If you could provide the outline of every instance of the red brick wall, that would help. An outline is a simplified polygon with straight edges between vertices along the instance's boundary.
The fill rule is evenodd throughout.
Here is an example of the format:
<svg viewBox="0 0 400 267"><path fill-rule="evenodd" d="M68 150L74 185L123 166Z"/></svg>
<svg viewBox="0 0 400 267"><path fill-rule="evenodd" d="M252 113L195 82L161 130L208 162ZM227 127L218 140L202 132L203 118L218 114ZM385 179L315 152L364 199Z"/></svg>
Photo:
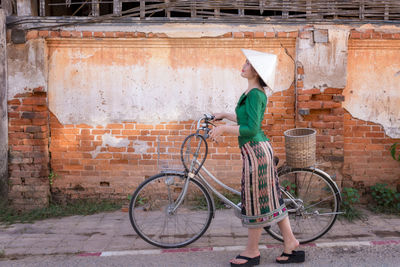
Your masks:
<svg viewBox="0 0 400 267"><path fill-rule="evenodd" d="M42 88L35 88L30 92L19 94L15 96L13 100L8 101L9 131L9 192L8 196L11 204L20 209L30 209L47 205L49 194L49 165L48 142L49 131L48 120L47 95Z"/></svg>
<svg viewBox="0 0 400 267"><path fill-rule="evenodd" d="M193 121L180 121L149 125L140 124L133 122L125 122L117 124L99 125L62 125L52 113L50 119L51 138L50 149L52 170L57 174L52 189L53 196L60 200L80 198L125 198L146 178L168 168L181 168L180 157L180 147L186 136L194 132L191 128ZM241 158L236 136L224 135L220 143L208 142L209 152L205 166L217 177L229 185L239 187L241 176ZM284 157L284 148L283 131L292 128L294 124L294 89L292 86L289 90L277 93L270 97L263 127L271 139L277 154ZM129 145L122 147L114 147L103 144L103 134L111 134L115 137L129 140ZM143 154L135 150L136 141L145 142L147 149Z"/></svg>
<svg viewBox="0 0 400 267"><path fill-rule="evenodd" d="M346 177L346 181L352 181L357 188L361 189L364 193L368 192L368 187L378 182L383 182L393 186L400 183L400 162L394 161L390 153L390 148L392 144L396 142L400 143L400 139L392 139L386 135L382 126L375 123L365 121L353 118L347 111L344 116L344 143L345 153L343 173ZM346 182L347 186L352 185Z"/></svg>

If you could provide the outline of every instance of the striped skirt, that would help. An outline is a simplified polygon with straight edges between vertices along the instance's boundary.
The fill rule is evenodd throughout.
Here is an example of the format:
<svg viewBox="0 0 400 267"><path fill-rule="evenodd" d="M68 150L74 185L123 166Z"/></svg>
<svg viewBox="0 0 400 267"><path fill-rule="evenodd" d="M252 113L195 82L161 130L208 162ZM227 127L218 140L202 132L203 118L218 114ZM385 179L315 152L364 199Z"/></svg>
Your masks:
<svg viewBox="0 0 400 267"><path fill-rule="evenodd" d="M287 211L279 187L279 182L276 168L273 162L273 149L268 141L260 142L249 141L241 147L241 151L243 162L243 170L241 186L242 220L243 226L249 228L257 228L266 226L284 219L287 215Z"/></svg>

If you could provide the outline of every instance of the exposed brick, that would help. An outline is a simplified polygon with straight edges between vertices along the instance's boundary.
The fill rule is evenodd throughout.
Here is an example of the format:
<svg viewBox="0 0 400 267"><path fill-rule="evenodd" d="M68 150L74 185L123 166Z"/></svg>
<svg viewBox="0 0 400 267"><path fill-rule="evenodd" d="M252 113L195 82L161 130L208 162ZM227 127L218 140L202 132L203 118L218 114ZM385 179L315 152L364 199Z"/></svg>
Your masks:
<svg viewBox="0 0 400 267"><path fill-rule="evenodd" d="M110 38L114 38L115 36L115 32L104 32L104 37Z"/></svg>
<svg viewBox="0 0 400 267"><path fill-rule="evenodd" d="M47 102L46 98L39 98L33 97L35 98L26 98L22 100L22 104L25 105L46 105L47 103Z"/></svg>
<svg viewBox="0 0 400 267"><path fill-rule="evenodd" d="M341 94L343 91L343 89L337 88L326 88L324 91L325 94Z"/></svg>
<svg viewBox="0 0 400 267"><path fill-rule="evenodd" d="M134 32L126 32L125 37L128 38L134 38L136 37L136 33ZM157 34L157 37L161 38L165 38L168 36L162 36L162 34Z"/></svg>
<svg viewBox="0 0 400 267"><path fill-rule="evenodd" d="M364 39L370 39L371 37L371 33L365 32L363 33L361 33L361 38Z"/></svg>
<svg viewBox="0 0 400 267"><path fill-rule="evenodd" d="M47 30L40 30L38 34L39 34L39 37L45 37L45 38L49 36L49 31Z"/></svg>
<svg viewBox="0 0 400 267"><path fill-rule="evenodd" d="M233 38L244 38L244 33L242 32L233 32Z"/></svg>
<svg viewBox="0 0 400 267"><path fill-rule="evenodd" d="M102 32L93 32L93 36L99 38L103 38L104 37L104 33Z"/></svg>
<svg viewBox="0 0 400 267"><path fill-rule="evenodd" d="M36 30L31 30L27 32L26 35L26 40L37 39L39 36L39 32Z"/></svg>
<svg viewBox="0 0 400 267"><path fill-rule="evenodd" d="M125 32L116 32L115 34L117 38L125 38Z"/></svg>
<svg viewBox="0 0 400 267"><path fill-rule="evenodd" d="M60 31L50 31L50 36L51 38L55 38L60 37Z"/></svg>
<svg viewBox="0 0 400 267"><path fill-rule="evenodd" d="M332 100L336 102L344 102L345 98L343 95L336 95L334 96L333 96Z"/></svg>
<svg viewBox="0 0 400 267"><path fill-rule="evenodd" d="M80 31L70 31L71 37L78 38L82 37L82 32Z"/></svg>
<svg viewBox="0 0 400 267"><path fill-rule="evenodd" d="M381 39L382 37L382 33L377 32L373 32L371 36L371 38L376 39Z"/></svg>
<svg viewBox="0 0 400 267"><path fill-rule="evenodd" d="M83 38L88 37L92 37L93 36L93 32L89 31L83 31L82 33L82 37L85 37Z"/></svg>
<svg viewBox="0 0 400 267"><path fill-rule="evenodd" d="M313 89L302 89L297 92L300 94L319 94L321 93L320 89L315 88Z"/></svg>
<svg viewBox="0 0 400 267"><path fill-rule="evenodd" d="M322 102L320 101L311 101L307 102L299 102L298 105L299 108L305 108L314 109L318 109L322 108Z"/></svg>
<svg viewBox="0 0 400 267"><path fill-rule="evenodd" d="M264 38L265 36L265 32L255 32L254 34L254 38Z"/></svg>
<svg viewBox="0 0 400 267"><path fill-rule="evenodd" d="M383 39L393 39L393 34L391 33L383 33L382 36Z"/></svg>
<svg viewBox="0 0 400 267"><path fill-rule="evenodd" d="M274 38L275 36L275 32L266 32L265 35L265 37L270 38Z"/></svg>
<svg viewBox="0 0 400 267"><path fill-rule="evenodd" d="M288 35L289 38L297 38L298 36L298 31L292 31L294 32L289 32Z"/></svg>
<svg viewBox="0 0 400 267"><path fill-rule="evenodd" d="M71 37L72 35L70 31L61 31L60 34L61 37Z"/></svg>
<svg viewBox="0 0 400 267"><path fill-rule="evenodd" d="M361 37L361 33L356 31L351 31L350 36L351 39L360 39Z"/></svg>
<svg viewBox="0 0 400 267"><path fill-rule="evenodd" d="M245 38L254 38L254 32L245 32L243 33Z"/></svg>

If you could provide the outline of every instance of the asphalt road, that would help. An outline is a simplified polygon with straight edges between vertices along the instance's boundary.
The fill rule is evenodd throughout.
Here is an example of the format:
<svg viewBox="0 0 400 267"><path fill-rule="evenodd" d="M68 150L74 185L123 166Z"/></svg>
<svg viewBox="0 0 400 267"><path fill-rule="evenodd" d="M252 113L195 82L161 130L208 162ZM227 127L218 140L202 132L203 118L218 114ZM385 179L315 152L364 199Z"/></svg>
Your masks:
<svg viewBox="0 0 400 267"><path fill-rule="evenodd" d="M155 266L187 266L191 267L200 266L229 266L229 259L234 256L239 252L234 251L230 252L199 252L177 253L171 253L152 255L118 256L100 257L85 257L73 255L38 256L15 259L0 259L0 266L86 266L142 266L146 267ZM383 266L400 266L400 245L379 245L377 246L341 247L326 248L306 247L306 262L302 264L285 265L288 266L339 266L343 267L348 266L372 267ZM283 266L274 262L276 257L281 251L277 248L261 250L262 256L260 266Z"/></svg>

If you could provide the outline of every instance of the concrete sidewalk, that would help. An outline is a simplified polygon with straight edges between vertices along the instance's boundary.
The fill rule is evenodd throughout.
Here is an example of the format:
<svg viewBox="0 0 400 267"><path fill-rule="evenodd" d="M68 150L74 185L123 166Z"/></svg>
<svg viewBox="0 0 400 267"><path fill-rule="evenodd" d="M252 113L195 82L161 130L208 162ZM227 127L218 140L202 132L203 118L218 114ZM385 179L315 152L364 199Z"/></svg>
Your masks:
<svg viewBox="0 0 400 267"><path fill-rule="evenodd" d="M87 216L76 216L39 221L32 224L16 224L9 226L0 225L0 251L4 250L5 256L30 255L67 254L73 254L143 250L153 250L158 249L139 238L130 224L127 212L117 211L108 213L103 213ZM363 209L368 218L366 221L358 221L354 223L338 220L329 232L323 237L315 241L314 244L339 244L350 241L360 241L365 242L390 240L400 246L400 216L375 214ZM241 222L234 216L232 210L218 210L207 232L199 240L188 246L192 251L198 248L219 248L245 245L247 240L247 230L241 226ZM263 244L277 245L282 243L275 240L264 232L262 239ZM349 242L349 244L357 244L357 242Z"/></svg>

